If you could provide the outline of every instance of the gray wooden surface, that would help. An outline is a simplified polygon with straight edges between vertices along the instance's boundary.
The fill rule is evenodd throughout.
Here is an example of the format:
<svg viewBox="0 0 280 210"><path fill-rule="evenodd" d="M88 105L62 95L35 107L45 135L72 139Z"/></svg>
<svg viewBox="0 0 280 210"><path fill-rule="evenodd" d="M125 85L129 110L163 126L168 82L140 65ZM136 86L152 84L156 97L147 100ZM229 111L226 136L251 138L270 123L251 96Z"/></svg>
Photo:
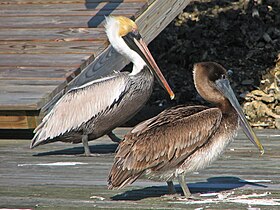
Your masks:
<svg viewBox="0 0 280 210"><path fill-rule="evenodd" d="M166 184L162 182L153 182L146 180L137 180L133 185L120 190L111 191L107 189L106 184L107 177L117 145L109 140L106 136L91 142L91 149L96 156L88 158L79 156L83 151L82 145L75 145L59 143L49 144L33 150L29 149L30 140L0 140L0 208L73 209L91 209L95 208L108 209L151 209L274 209L280 209L280 130L259 130L257 133L265 148L265 154L260 157L257 150L241 131L222 157L208 168L188 175L187 179L188 185L196 197L195 201L164 196L167 192ZM121 136L130 129L124 128L119 128L116 133ZM176 181L176 190L181 193L181 189Z"/></svg>
<svg viewBox="0 0 280 210"><path fill-rule="evenodd" d="M0 83L7 81L5 85L0 86L0 129L33 129L40 123L41 118L64 93L71 88L79 86L98 78L103 77L115 71L120 71L128 62L124 59L110 47L104 29L105 16L112 15L122 15L135 19L141 33L147 43L154 39L190 2L190 0L171 0L165 1L157 0L33 0L0 0ZM38 113L31 116L30 111ZM38 115L41 109L43 114ZM37 80L41 84L36 84Z"/></svg>

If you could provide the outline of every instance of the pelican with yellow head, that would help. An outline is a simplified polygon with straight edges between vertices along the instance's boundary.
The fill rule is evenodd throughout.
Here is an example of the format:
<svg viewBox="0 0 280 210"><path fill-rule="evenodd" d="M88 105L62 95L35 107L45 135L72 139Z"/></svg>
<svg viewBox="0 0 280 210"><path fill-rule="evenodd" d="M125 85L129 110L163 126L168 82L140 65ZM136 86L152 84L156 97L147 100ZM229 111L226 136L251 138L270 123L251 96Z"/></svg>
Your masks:
<svg viewBox="0 0 280 210"><path fill-rule="evenodd" d="M133 63L133 68L131 72L119 72L87 83L79 87L70 90L59 100L48 114L43 119L41 123L35 130L35 135L31 143L31 148L44 144L59 141L71 143L83 143L86 156L91 156L90 150L88 145L88 141L96 139L107 134L114 142L118 139L112 132L113 129L121 125L130 119L140 110L150 97L153 89L154 74L159 81L161 85L165 88L172 99L174 98L174 94L168 84L139 33L136 23L130 19L122 16L118 17L110 16L106 18L105 30L112 47L119 53Z"/></svg>

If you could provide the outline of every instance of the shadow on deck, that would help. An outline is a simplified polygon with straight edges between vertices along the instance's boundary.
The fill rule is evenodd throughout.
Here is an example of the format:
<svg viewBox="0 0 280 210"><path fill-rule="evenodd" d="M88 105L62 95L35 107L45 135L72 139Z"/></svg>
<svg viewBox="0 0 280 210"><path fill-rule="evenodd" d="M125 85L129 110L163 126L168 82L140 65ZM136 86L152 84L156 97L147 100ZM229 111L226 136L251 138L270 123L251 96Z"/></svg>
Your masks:
<svg viewBox="0 0 280 210"><path fill-rule="evenodd" d="M211 177L213 178L208 178L206 182L203 182L189 183L188 186L192 194L199 193L199 194L210 193L217 193L228 190L232 190L243 187L246 185L249 185L258 187L267 188L267 186L262 184L252 183L241 179L237 177ZM167 193L167 185L165 186L159 186L147 187L142 189L130 190L118 195L111 197L112 200L140 200L153 197L158 197L165 196ZM181 189L180 185L175 185L176 192L181 193L179 194L183 195L182 189Z"/></svg>
<svg viewBox="0 0 280 210"><path fill-rule="evenodd" d="M44 152L35 154L32 156L43 156L62 155L82 155L84 152L84 147L82 147L78 146L78 147L69 148L60 150L56 150L48 152ZM90 150L93 155L96 154L107 154L114 153L116 150L118 146L117 144L100 144L102 145L89 146Z"/></svg>

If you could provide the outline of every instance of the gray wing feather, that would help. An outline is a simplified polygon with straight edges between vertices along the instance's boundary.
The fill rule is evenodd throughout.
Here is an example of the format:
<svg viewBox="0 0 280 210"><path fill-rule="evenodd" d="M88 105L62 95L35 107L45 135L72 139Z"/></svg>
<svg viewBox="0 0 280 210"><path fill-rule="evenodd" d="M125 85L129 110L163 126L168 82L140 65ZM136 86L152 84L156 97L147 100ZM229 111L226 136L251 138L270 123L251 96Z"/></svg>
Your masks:
<svg viewBox="0 0 280 210"><path fill-rule="evenodd" d="M115 102L116 102L126 89L127 83L129 80L128 74L124 73L118 74L103 78L86 84L80 87L72 89L63 96L56 104L50 112L43 119L41 123L34 131L36 133L31 143L31 147L35 147L37 145L41 142L47 139L51 139L73 130L77 130L81 125L104 111L109 107Z"/></svg>

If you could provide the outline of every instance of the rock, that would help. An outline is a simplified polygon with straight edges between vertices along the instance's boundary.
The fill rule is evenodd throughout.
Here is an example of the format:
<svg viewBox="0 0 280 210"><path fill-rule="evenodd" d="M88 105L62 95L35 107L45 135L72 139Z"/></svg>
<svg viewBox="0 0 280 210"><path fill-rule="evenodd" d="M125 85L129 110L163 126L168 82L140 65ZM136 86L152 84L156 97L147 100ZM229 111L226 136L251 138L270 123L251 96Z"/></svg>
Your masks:
<svg viewBox="0 0 280 210"><path fill-rule="evenodd" d="M254 81L251 79L246 79L248 80L244 80L240 83L243 85L252 85Z"/></svg>
<svg viewBox="0 0 280 210"><path fill-rule="evenodd" d="M252 17L255 18L259 18L260 14L259 16L259 12L255 7L252 12Z"/></svg>
<svg viewBox="0 0 280 210"><path fill-rule="evenodd" d="M247 116L250 121L252 121L253 118L254 120L257 116L255 108L254 108L250 102L246 102L245 104L244 102L243 108L244 112Z"/></svg>
<svg viewBox="0 0 280 210"><path fill-rule="evenodd" d="M280 129L280 119L279 118L275 120L275 127L278 129Z"/></svg>
<svg viewBox="0 0 280 210"><path fill-rule="evenodd" d="M279 92L274 95L275 99L276 100L280 101L280 93Z"/></svg>
<svg viewBox="0 0 280 210"><path fill-rule="evenodd" d="M280 105L278 106L276 106L275 109L276 114L280 115Z"/></svg>
<svg viewBox="0 0 280 210"><path fill-rule="evenodd" d="M259 90L254 90L250 93L252 94L256 96L257 96L261 97L265 95L265 93L263 91Z"/></svg>
<svg viewBox="0 0 280 210"><path fill-rule="evenodd" d="M262 101L270 103L274 101L274 97L273 96L265 95L260 98Z"/></svg>
<svg viewBox="0 0 280 210"><path fill-rule="evenodd" d="M194 1L189 5L184 10L154 41L150 43L149 47L157 62L166 77L168 81L172 82L172 88L176 93L176 101L171 101L165 92L157 82L155 88L147 105L156 105L173 106L179 104L208 104L198 96L193 84L192 73L194 63L204 61L215 61L223 65L228 69L234 69L233 73L230 77L232 86L240 102L244 104L244 109L252 124L256 124L258 128L265 126L265 128L276 128L275 123L275 118L270 115L279 115L279 108L280 98L279 94L280 84L280 55L279 51L280 47L280 4L278 5L278 0L271 0L258 2L250 0L235 1L221 0L201 0ZM258 14L255 18L251 17L254 9ZM266 108L264 113L262 103Z"/></svg>
<svg viewBox="0 0 280 210"><path fill-rule="evenodd" d="M263 39L267 42L271 42L272 40L269 34L265 33L263 35Z"/></svg>

